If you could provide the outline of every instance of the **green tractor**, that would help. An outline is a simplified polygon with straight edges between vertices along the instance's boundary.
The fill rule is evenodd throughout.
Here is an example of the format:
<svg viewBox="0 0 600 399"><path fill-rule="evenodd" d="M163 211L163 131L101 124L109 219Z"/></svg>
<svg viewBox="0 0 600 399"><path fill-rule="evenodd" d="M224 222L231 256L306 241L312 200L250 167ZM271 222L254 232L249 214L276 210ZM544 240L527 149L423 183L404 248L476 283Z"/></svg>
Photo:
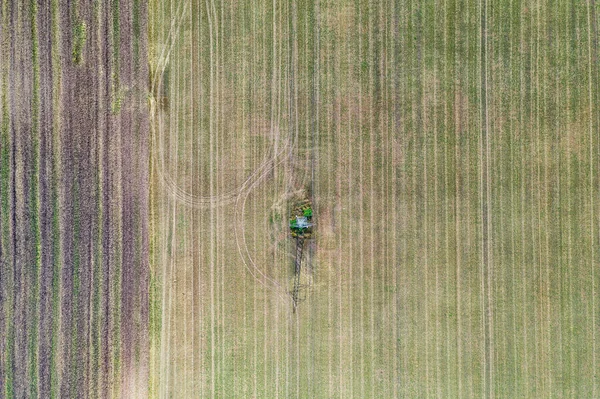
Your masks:
<svg viewBox="0 0 600 399"><path fill-rule="evenodd" d="M313 211L310 203L307 199L299 205L293 209L289 224L290 229L292 237L297 238L310 238L312 232L312 228L313 224L312 221Z"/></svg>
<svg viewBox="0 0 600 399"><path fill-rule="evenodd" d="M311 204L309 200L305 200L293 209L290 218L289 224L291 235L296 241L296 256L295 261L294 284L292 294L294 313L300 299L299 295L300 285L301 265L304 242L305 239L309 239L311 237L313 224L313 212Z"/></svg>

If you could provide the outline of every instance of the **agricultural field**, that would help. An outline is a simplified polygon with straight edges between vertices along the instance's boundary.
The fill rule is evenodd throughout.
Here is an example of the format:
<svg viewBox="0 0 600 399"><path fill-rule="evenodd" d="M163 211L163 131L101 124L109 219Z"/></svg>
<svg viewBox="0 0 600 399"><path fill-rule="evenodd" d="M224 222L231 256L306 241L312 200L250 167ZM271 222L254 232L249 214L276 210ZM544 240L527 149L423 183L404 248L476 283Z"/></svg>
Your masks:
<svg viewBox="0 0 600 399"><path fill-rule="evenodd" d="M454 0L257 1L85 0L0 1L0 398L600 398L600 83L599 42L600 6L596 1ZM312 203L312 236L304 242L298 304L292 300L297 243L290 233L289 219L303 200Z"/></svg>
<svg viewBox="0 0 600 399"><path fill-rule="evenodd" d="M149 121L147 103L147 12L142 2L72 1L0 1L0 8L0 294L0 398L80 398L111 397L118 398L147 397L148 297Z"/></svg>
<svg viewBox="0 0 600 399"><path fill-rule="evenodd" d="M149 2L149 57L152 80L151 121L151 195L150 394L160 397L282 397L331 398L600 397L598 367L599 199L598 8L596 2L438 1L227 2ZM295 199L306 197L313 201L316 227L303 258L303 300L294 312L290 296L295 248L286 223Z"/></svg>

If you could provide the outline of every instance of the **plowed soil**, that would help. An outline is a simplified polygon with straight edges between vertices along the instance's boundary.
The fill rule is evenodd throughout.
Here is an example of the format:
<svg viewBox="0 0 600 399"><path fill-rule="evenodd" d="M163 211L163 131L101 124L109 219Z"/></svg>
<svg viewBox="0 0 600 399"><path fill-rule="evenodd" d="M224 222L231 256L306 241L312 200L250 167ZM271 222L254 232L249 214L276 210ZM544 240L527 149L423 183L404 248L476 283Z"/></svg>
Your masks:
<svg viewBox="0 0 600 399"><path fill-rule="evenodd" d="M13 2L1 2L2 134L1 213L2 234L1 317L0 397L40 397L45 398L88 397L147 398L148 250L148 170L147 45L145 5L138 1L124 2L91 1Z"/></svg>

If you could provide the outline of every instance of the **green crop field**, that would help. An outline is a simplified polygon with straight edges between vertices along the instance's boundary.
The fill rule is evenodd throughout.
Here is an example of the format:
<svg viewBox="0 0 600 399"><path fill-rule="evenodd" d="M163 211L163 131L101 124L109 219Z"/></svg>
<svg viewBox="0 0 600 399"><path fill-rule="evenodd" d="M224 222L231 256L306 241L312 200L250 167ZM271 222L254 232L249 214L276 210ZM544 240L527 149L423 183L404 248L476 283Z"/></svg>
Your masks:
<svg viewBox="0 0 600 399"><path fill-rule="evenodd" d="M458 397L556 397L591 398L600 396L598 371L599 207L598 6L594 2L444 1L222 2L150 2L150 62L153 79L151 195L152 268L150 374L151 394L161 397ZM286 227L293 197L310 195L315 209L316 232L304 259L303 300L293 314L290 296L295 246Z"/></svg>
<svg viewBox="0 0 600 399"><path fill-rule="evenodd" d="M595 0L462 0L202 1L142 0L0 1L0 398L600 398L600 4ZM312 236L304 241L300 275L295 277L296 245L288 223L302 201L312 204ZM299 282L298 303L293 303L294 282Z"/></svg>

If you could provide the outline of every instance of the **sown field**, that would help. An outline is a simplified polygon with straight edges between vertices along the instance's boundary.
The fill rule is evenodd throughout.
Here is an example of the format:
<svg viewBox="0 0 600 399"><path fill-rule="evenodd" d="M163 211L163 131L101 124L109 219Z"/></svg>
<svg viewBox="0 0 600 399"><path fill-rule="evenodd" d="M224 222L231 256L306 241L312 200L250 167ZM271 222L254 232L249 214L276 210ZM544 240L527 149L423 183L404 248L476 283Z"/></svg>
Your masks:
<svg viewBox="0 0 600 399"><path fill-rule="evenodd" d="M600 398L597 332L599 328L599 178L600 170L598 28L600 6L593 1L384 1L278 2L154 1L149 4L149 54L152 82L151 119L151 192L150 393L157 397L266 398L405 397ZM304 260L304 300L293 314L290 292L295 244L288 235L287 220L294 196L310 196L315 208L316 233Z"/></svg>
<svg viewBox="0 0 600 399"><path fill-rule="evenodd" d="M147 397L148 297L148 137L146 10L142 2L74 1L0 1L0 387L0 398L79 398L111 397L118 398Z"/></svg>

